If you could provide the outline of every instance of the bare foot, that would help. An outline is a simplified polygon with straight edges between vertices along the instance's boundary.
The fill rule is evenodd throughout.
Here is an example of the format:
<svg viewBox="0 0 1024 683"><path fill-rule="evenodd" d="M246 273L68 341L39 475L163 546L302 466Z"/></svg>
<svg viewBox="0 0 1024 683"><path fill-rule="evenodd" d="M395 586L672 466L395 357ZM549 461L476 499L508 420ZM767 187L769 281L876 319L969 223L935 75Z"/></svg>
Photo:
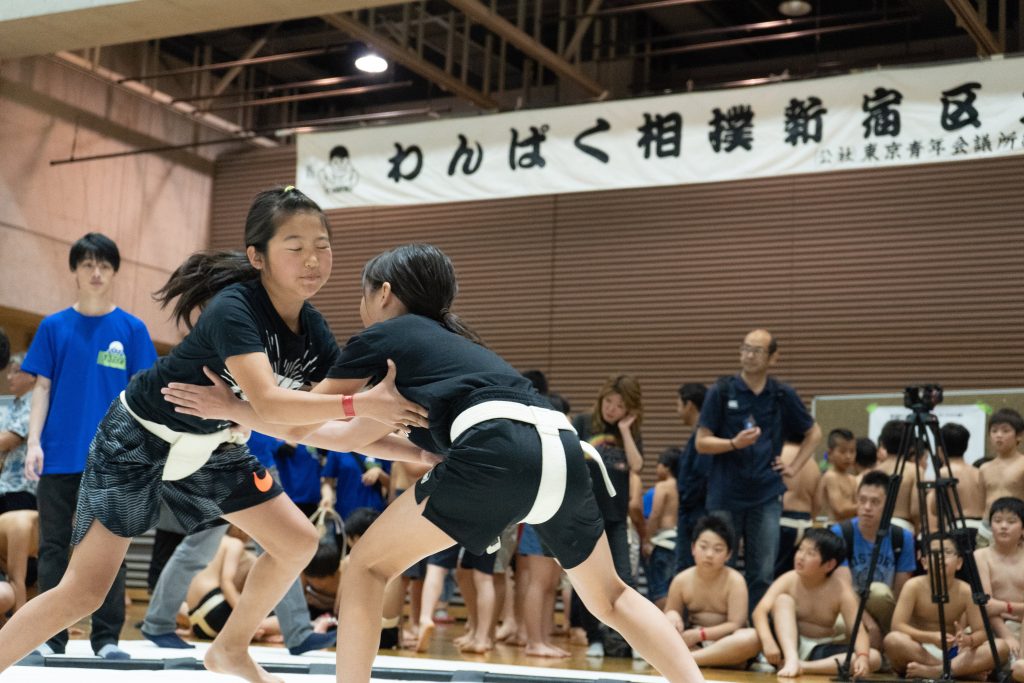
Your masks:
<svg viewBox="0 0 1024 683"><path fill-rule="evenodd" d="M525 655L532 656L558 658L565 658L570 656L570 653L562 649L546 643L528 643L525 648Z"/></svg>
<svg viewBox="0 0 1024 683"><path fill-rule="evenodd" d="M908 678L923 678L932 679L941 677L943 672L942 665L928 665L916 662L908 662L905 677Z"/></svg>
<svg viewBox="0 0 1024 683"><path fill-rule="evenodd" d="M474 640L459 648L460 652L482 654L487 652L493 649L493 644L489 638L486 638L481 640Z"/></svg>
<svg viewBox="0 0 1024 683"><path fill-rule="evenodd" d="M798 677L801 673L801 665L799 660L797 660L792 662L786 661L781 669L778 670L777 677L781 678L786 677Z"/></svg>
<svg viewBox="0 0 1024 683"><path fill-rule="evenodd" d="M475 637L473 631L468 631L463 634L453 639L453 643L457 648L461 649L472 642L473 642Z"/></svg>
<svg viewBox="0 0 1024 683"><path fill-rule="evenodd" d="M236 676L252 683L284 683L283 679L269 674L252 659L246 650L234 652L227 652L215 641L208 650L204 658L204 664L207 670Z"/></svg>
<svg viewBox="0 0 1024 683"><path fill-rule="evenodd" d="M516 621L509 619L502 622L495 635L495 640L499 642L503 642L512 637L516 634L517 628Z"/></svg>
<svg viewBox="0 0 1024 683"><path fill-rule="evenodd" d="M419 632L417 637L416 648L416 652L426 652L429 648L435 628L434 622L429 622L427 623L421 623L419 627Z"/></svg>
<svg viewBox="0 0 1024 683"><path fill-rule="evenodd" d="M517 633L508 638L504 641L507 645L519 647L523 647L527 644L527 640L524 634Z"/></svg>
<svg viewBox="0 0 1024 683"><path fill-rule="evenodd" d="M569 630L569 641L571 645L578 645L587 646L588 642L585 629L574 627Z"/></svg>

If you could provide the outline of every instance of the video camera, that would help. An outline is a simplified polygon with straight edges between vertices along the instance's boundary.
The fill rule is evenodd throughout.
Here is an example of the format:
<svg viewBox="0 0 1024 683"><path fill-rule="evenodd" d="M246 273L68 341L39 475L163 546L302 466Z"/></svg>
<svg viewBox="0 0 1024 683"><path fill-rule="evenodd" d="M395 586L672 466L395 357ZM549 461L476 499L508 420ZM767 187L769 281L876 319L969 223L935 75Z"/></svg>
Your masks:
<svg viewBox="0 0 1024 683"><path fill-rule="evenodd" d="M930 411L943 401L943 390L941 386L937 384L926 384L916 386L906 387L904 391L904 404L908 409Z"/></svg>

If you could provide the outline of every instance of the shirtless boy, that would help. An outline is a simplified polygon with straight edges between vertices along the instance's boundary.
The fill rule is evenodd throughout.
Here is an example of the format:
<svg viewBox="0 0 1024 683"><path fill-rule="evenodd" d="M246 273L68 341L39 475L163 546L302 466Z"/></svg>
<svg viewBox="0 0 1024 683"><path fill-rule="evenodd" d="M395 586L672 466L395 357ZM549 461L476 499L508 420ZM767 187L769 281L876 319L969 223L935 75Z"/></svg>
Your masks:
<svg viewBox="0 0 1024 683"><path fill-rule="evenodd" d="M812 526L812 520L816 510L816 494L821 475L817 462L811 457L794 476L782 476L787 489L783 497L783 509L780 521L780 534L779 549L774 574L776 578L793 568L793 556L804 532ZM799 444L785 443L780 457L784 466L788 466L799 452Z"/></svg>
<svg viewBox="0 0 1024 683"><path fill-rule="evenodd" d="M660 454L656 470L657 482L654 487L651 511L647 521L647 542L644 547L644 554L647 559L648 597L660 608L664 609L669 584L673 576L676 563L676 543L686 541L677 537L679 498L678 485L675 476L678 467L679 453L673 449Z"/></svg>
<svg viewBox="0 0 1024 683"><path fill-rule="evenodd" d="M856 498L857 479L855 474L856 442L854 434L848 429L838 428L832 430L828 436L828 469L820 479L818 500L822 502L822 508L834 521L841 522L854 517L857 511Z"/></svg>
<svg viewBox="0 0 1024 683"><path fill-rule="evenodd" d="M980 471L981 482L985 492L985 504L988 509L998 498L1009 497L1024 499L1024 455L1018 450L1020 440L1024 435L1024 420L1018 412L1012 409L1004 408L993 414L989 422L989 441L995 457L981 466Z"/></svg>
<svg viewBox="0 0 1024 683"><path fill-rule="evenodd" d="M825 529L813 528L806 532L795 557L794 570L775 580L753 612L753 620L766 660L778 669L778 677L795 677L805 674L832 674L845 659L848 637L837 629L837 619L841 614L844 624L853 624L858 606L858 601L849 584L832 575L846 555L844 540ZM868 633L861 627L855 637L855 653L851 672L854 678L859 678L877 670L881 664L880 652L869 647Z"/></svg>
<svg viewBox="0 0 1024 683"><path fill-rule="evenodd" d="M943 653L938 610L932 599L931 576L925 575L911 578L901 591L892 619L892 630L884 639L885 652L896 672L908 678L936 679L943 675L942 657ZM955 578L955 574L963 564L960 550L951 538L946 540L932 539L928 547L942 559L950 599L944 606L944 619L946 634L946 652L951 653L951 648L956 646L957 650L950 662L951 674L955 678L982 676L993 669L993 662L979 608L972 601L971 588L965 581ZM999 658L1004 662L1009 650L1007 643L1002 638L995 638Z"/></svg>
<svg viewBox="0 0 1024 683"><path fill-rule="evenodd" d="M735 535L727 521L714 515L701 518L696 524L691 548L696 564L677 575L670 585L665 612L682 636L698 665L713 667L744 666L748 660L756 656L761 646L755 630L746 627L748 608L748 592L744 578L738 571L726 566L735 542Z"/></svg>
<svg viewBox="0 0 1024 683"><path fill-rule="evenodd" d="M957 480L957 493L963 510L966 526L976 532L975 548L987 547L991 541L991 533L985 526L983 521L986 513L985 496L978 468L965 462L964 457L969 443L970 433L965 427L957 423L950 422L941 427L941 434L952 476ZM937 529L937 522L934 492L930 492L929 497L930 529ZM947 474L943 468L943 477Z"/></svg>
<svg viewBox="0 0 1024 683"><path fill-rule="evenodd" d="M917 535L915 526L917 491L916 487L917 477L917 462L922 459L911 454L906 461L892 517L892 523L909 531L913 535ZM879 469L892 477L895 472L898 453L902 442L905 426L901 420L890 420L883 427L878 440L878 453Z"/></svg>
<svg viewBox="0 0 1024 683"><path fill-rule="evenodd" d="M992 505L989 520L992 531L993 542L989 547L975 551L975 557L983 588L991 596L986 607L995 634L1005 640L1014 658L1019 658L1021 654L1021 616L1024 612L1024 500L1006 497L998 499Z"/></svg>

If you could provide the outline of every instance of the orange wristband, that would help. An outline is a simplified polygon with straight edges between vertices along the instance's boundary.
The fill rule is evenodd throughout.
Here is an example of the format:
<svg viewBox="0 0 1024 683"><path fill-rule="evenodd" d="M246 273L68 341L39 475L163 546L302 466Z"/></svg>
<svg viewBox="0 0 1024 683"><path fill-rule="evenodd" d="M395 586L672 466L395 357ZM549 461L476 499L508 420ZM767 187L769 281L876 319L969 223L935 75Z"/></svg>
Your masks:
<svg viewBox="0 0 1024 683"><path fill-rule="evenodd" d="M351 418L356 416L354 405L354 395L342 395L342 405L345 418Z"/></svg>

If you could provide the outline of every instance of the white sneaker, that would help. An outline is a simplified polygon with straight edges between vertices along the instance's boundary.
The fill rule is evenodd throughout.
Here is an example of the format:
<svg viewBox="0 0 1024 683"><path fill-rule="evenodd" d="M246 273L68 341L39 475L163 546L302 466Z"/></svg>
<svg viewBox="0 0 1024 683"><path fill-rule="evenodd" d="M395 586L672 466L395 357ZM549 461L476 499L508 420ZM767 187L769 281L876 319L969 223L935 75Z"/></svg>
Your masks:
<svg viewBox="0 0 1024 683"><path fill-rule="evenodd" d="M599 641L590 644L586 651L586 657L604 657L605 652L604 651L603 643Z"/></svg>

